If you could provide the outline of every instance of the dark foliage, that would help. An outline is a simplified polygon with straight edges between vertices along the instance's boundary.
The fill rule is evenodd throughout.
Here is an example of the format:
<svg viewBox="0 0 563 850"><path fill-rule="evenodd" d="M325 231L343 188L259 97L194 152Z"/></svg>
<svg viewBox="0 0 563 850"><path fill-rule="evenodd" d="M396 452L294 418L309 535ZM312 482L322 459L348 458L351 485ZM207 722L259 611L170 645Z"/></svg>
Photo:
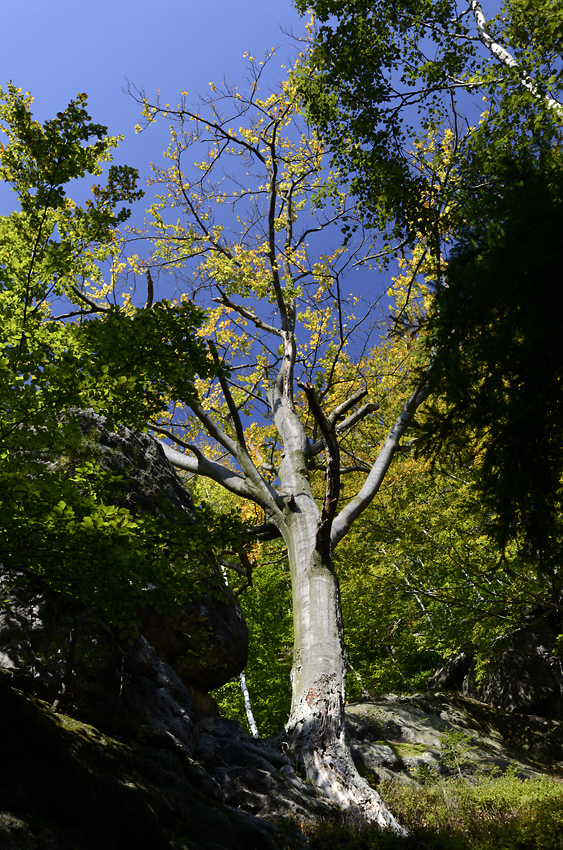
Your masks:
<svg viewBox="0 0 563 850"><path fill-rule="evenodd" d="M470 437L474 446L483 453L481 488L492 513L493 531L502 545L515 538L524 541L530 554L541 559L546 568L559 555L558 515L562 500L563 445L560 438L563 426L563 338L560 330L563 304L563 273L561 241L563 230L563 165L558 154L545 163L524 168L510 163L504 170L501 181L466 202L466 223L448 263L445 285L437 292L436 308L429 322L429 346L436 360L432 380L436 398L423 443L436 452L445 444L463 446Z"/></svg>

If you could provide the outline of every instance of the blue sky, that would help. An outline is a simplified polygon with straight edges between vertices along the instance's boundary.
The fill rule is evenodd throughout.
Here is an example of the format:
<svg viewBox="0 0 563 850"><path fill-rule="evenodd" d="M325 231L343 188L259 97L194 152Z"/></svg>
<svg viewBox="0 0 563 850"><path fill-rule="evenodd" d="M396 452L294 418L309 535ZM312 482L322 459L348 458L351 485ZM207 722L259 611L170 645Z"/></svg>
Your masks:
<svg viewBox="0 0 563 850"><path fill-rule="evenodd" d="M158 160L168 141L168 131L164 123L141 135L134 135L133 127L139 120L139 107L123 90L128 82L152 95L159 89L165 102L176 104L183 89L196 101L198 93L208 90L209 81L220 81L225 73L232 82L242 81L245 69L244 51L260 56L268 49L280 44L278 68L293 52L292 39L281 30L300 32L303 26L290 0L257 0L197 2L193 0L166 0L162 3L146 0L97 0L87 3L70 0L20 0L2 4L3 45L0 55L0 87L11 81L34 96L34 113L40 121L52 117L80 92L87 92L90 113L94 121L107 125L111 135L126 135L114 160L137 167L143 176L148 176L150 160Z"/></svg>
<svg viewBox="0 0 563 850"><path fill-rule="evenodd" d="M169 144L169 126L161 120L141 134L135 134L134 127L140 121L139 106L124 90L129 85L144 90L149 97L160 91L163 103L177 104L182 91L188 90L188 101L197 102L198 93L208 93L210 81L220 82L225 74L228 80L240 85L246 75L245 51L260 58L266 51L279 46L275 59L267 67L272 86L286 75L281 66L291 64L297 46L290 34L304 32L304 24L290 0L238 0L217 0L205 3L192 0L96 0L86 3L75 0L22 0L2 4L3 45L0 54L0 87L11 81L34 96L33 113L40 122L56 116L79 91L88 93L88 108L94 122L107 125L110 135L125 135L113 161L137 167L143 182L151 175L150 162L163 163L162 152ZM356 271L347 279L346 288L380 292L389 282L389 278ZM151 191L134 206L130 224L142 225L151 197ZM14 208L14 196L5 185L0 187L0 214L9 214ZM82 197L73 190L72 195L79 203Z"/></svg>

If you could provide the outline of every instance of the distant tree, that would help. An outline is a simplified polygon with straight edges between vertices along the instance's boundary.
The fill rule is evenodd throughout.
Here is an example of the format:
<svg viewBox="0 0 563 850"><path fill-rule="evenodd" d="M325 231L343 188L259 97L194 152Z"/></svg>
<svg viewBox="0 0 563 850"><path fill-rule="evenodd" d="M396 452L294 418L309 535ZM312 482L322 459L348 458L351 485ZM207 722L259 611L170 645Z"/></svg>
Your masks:
<svg viewBox="0 0 563 850"><path fill-rule="evenodd" d="M425 427L425 448L433 453L472 440L482 454L481 491L492 514L496 539L503 549L510 540L517 540L531 558L539 561L542 569L553 570L560 562L563 456L560 436L563 426L563 345L560 333L563 313L563 255L559 235L563 226L563 166L557 149L537 161L505 163L494 192L477 193L465 202L466 225L458 233L428 326L428 346L437 353L431 383L435 400Z"/></svg>
<svg viewBox="0 0 563 850"><path fill-rule="evenodd" d="M507 0L499 11L475 0L422 0L414 6L409 0L388 3L383 0L299 0L296 5L300 11L310 10L314 16L308 67L299 81L309 118L333 147L333 164L350 183L361 204L363 217L411 239L434 234L440 217L455 202L460 180L469 187L483 183L483 170L494 175L497 161L508 154L536 148L540 140L548 145L563 116L563 64L561 60L563 9L558 1ZM456 186L450 189L447 171L439 181L427 182L413 165L411 151L417 140L429 132L441 133L444 126L455 130L456 157L451 167L456 170ZM475 150L482 152L478 165L471 162Z"/></svg>

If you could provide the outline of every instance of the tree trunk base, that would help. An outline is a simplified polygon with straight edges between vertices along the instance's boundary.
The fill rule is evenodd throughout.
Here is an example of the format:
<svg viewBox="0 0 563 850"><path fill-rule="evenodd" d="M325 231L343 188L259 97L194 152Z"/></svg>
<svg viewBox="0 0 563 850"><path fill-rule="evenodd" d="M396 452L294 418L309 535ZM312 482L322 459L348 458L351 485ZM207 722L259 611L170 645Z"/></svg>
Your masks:
<svg viewBox="0 0 563 850"><path fill-rule="evenodd" d="M293 753L299 766L304 772L308 780L321 790L344 813L359 821L376 823L381 829L389 829L399 835L406 836L407 832L396 820L387 808L379 795L359 773L352 759L349 748L344 740L338 740L323 748L307 746L304 740L303 728L295 737L290 734L290 749Z"/></svg>

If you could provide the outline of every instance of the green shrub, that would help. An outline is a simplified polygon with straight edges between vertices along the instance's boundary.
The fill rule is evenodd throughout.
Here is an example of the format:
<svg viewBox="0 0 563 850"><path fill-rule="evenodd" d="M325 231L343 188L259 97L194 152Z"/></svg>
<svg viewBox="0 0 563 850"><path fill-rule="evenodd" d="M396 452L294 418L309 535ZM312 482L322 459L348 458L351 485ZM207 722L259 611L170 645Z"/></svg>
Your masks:
<svg viewBox="0 0 563 850"><path fill-rule="evenodd" d="M394 782L383 783L380 790L387 805L410 834L405 838L383 831L374 825L357 826L344 823L321 823L308 836L312 850L448 850L563 850L563 783L555 779L539 778L521 781L510 772L502 776L474 780L458 778L438 781L426 786L404 785Z"/></svg>
<svg viewBox="0 0 563 850"><path fill-rule="evenodd" d="M563 783L546 777L519 781L512 772L502 776L482 779L476 782L460 778L445 780L426 786L404 786L397 783L386 783L382 789L384 799L399 821L408 829L412 836L426 843L429 847L449 850L563 850Z"/></svg>

